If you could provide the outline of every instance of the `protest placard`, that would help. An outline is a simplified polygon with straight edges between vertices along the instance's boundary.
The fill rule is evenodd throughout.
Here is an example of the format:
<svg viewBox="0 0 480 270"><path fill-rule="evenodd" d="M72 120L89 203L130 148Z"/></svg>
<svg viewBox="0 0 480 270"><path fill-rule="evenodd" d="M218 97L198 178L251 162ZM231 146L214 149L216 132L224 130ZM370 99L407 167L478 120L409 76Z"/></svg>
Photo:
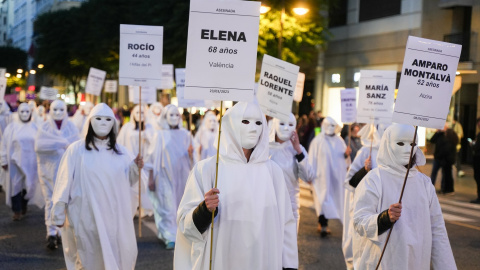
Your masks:
<svg viewBox="0 0 480 270"><path fill-rule="evenodd" d="M185 69L183 68L176 68L175 71L176 87L176 91L178 102L178 106L181 107L185 108L194 107L205 107L205 101L203 100L198 100L186 99L184 98L185 80Z"/></svg>
<svg viewBox="0 0 480 270"><path fill-rule="evenodd" d="M353 123L355 122L357 117L356 100L356 89L345 89L340 91L341 105L341 121L344 123Z"/></svg>
<svg viewBox="0 0 480 270"><path fill-rule="evenodd" d="M103 87L106 74L106 71L105 71L91 67L89 71L85 88L85 92L89 94L91 94L95 96L99 96Z"/></svg>
<svg viewBox="0 0 480 270"><path fill-rule="evenodd" d="M117 88L118 88L116 80L106 80L105 83L105 92L108 93L117 93Z"/></svg>
<svg viewBox="0 0 480 270"><path fill-rule="evenodd" d="M0 68L0 78L5 78L6 70L6 68Z"/></svg>
<svg viewBox="0 0 480 270"><path fill-rule="evenodd" d="M157 101L157 92L156 88L147 86L143 86L142 88L141 86L141 102L144 103L151 104ZM129 96L130 101L135 104L139 104L140 98L140 87L138 86L128 86Z"/></svg>
<svg viewBox="0 0 480 270"><path fill-rule="evenodd" d="M122 85L148 86L155 87L161 87L162 65L163 35L163 26L130 25L120 24L120 52L119 75L119 84Z"/></svg>
<svg viewBox="0 0 480 270"><path fill-rule="evenodd" d="M39 98L45 100L55 100L57 99L58 89L53 88L49 87L42 86L40 89L40 91Z"/></svg>
<svg viewBox="0 0 480 270"><path fill-rule="evenodd" d="M4 77L0 77L0 102L3 102L5 94L7 83L7 79Z"/></svg>
<svg viewBox="0 0 480 270"><path fill-rule="evenodd" d="M303 73L299 72L294 93L294 98L293 96L294 101L299 102L301 102L303 97L304 86L305 78L305 73Z"/></svg>
<svg viewBox="0 0 480 270"><path fill-rule="evenodd" d="M166 65L162 65L162 71L161 86L158 88L163 89L173 89L174 87L174 80L173 75L174 77L174 66L171 64L164 64Z"/></svg>
<svg viewBox="0 0 480 270"><path fill-rule="evenodd" d="M360 70L361 75L359 83L359 96L357 112L357 123L373 123L378 124L383 123L387 124L392 122L392 118L396 81L396 70Z"/></svg>
<svg viewBox="0 0 480 270"><path fill-rule="evenodd" d="M444 127L448 112L457 68L462 46L455 44L409 36L407 44L398 92L392 119L393 122L440 129Z"/></svg>
<svg viewBox="0 0 480 270"><path fill-rule="evenodd" d="M293 97L298 76L299 66L294 65L268 55L264 55L262 65L257 93L259 104L265 114L283 120L288 120L291 112Z"/></svg>
<svg viewBox="0 0 480 270"><path fill-rule="evenodd" d="M259 24L259 18L260 2L246 1L224 1L212 0L208 1L192 0L190 4L186 67L185 94L185 99L218 100L251 101L254 95L253 84L255 76Z"/></svg>

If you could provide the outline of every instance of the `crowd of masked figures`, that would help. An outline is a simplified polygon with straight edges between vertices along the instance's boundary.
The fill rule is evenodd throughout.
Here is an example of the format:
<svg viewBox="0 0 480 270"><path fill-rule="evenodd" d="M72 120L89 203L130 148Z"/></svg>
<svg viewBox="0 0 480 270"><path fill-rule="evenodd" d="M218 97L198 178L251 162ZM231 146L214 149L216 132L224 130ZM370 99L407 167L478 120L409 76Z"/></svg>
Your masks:
<svg viewBox="0 0 480 270"><path fill-rule="evenodd" d="M154 216L158 237L168 249L174 249L174 269L210 269L210 256L213 269L299 269L297 238L300 215L299 193L301 181L311 189L317 217L319 235L330 238L329 219L339 219L343 224L342 247L347 269L375 269L390 230L395 223L379 269L456 269L440 206L432 182L415 167L425 164L425 155L412 141L415 127L400 124L382 125L368 125L352 128L360 139L345 142L340 136L340 126L331 116L320 119L321 130L312 136L307 145L299 140L296 117L291 113L288 120L265 117L257 102L239 102L225 112L222 118L213 111L206 111L194 135L182 126L182 116L176 106L157 103L131 109L130 120L120 124L111 108L102 102L94 106L90 101L79 107L73 116L68 116L66 104L58 99L50 104L48 111L32 102L20 104L14 113L6 103L0 104L1 158L1 184L6 194L6 204L13 210L13 222L22 222L30 204L45 208L46 246L50 249L63 248L67 269L134 269L137 256L134 216ZM398 202L407 169L409 173L402 204ZM413 144L413 165L408 167Z"/></svg>

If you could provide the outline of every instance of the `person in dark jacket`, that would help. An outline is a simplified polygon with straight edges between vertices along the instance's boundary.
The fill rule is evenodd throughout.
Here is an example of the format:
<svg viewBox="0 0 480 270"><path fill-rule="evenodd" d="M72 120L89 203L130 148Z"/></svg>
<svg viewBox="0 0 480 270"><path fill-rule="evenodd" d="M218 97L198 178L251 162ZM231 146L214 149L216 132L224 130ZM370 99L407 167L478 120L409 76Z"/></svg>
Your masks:
<svg viewBox="0 0 480 270"><path fill-rule="evenodd" d="M477 185L477 198L469 202L473 203L480 204L480 132L476 135L476 139L474 143L472 144L473 148L473 160L474 178ZM480 128L480 118L477 118L477 127Z"/></svg>
<svg viewBox="0 0 480 270"><path fill-rule="evenodd" d="M438 171L441 167L442 171L441 193L446 194L452 195L454 191L454 184L453 179L452 166L455 162L456 156L456 146L458 143L458 138L455 132L446 125L443 130L438 130L432 137L430 141L435 144L434 159L431 177L432 182L435 186L436 177Z"/></svg>

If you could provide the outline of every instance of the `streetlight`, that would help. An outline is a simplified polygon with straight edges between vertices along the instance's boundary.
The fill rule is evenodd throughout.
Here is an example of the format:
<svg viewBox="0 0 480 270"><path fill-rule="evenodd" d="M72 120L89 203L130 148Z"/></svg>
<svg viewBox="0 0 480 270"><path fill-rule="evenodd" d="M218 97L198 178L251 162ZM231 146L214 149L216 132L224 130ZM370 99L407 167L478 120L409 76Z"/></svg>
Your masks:
<svg viewBox="0 0 480 270"><path fill-rule="evenodd" d="M282 59L283 39L284 20L285 12L285 0L282 0L282 8L280 22L280 35L278 43L278 58L284 60ZM292 9L294 13L300 16L304 15L309 12L309 9L305 7L303 3L297 3L297 6L293 8ZM270 10L271 8L267 6L262 5L260 8L260 14L264 14Z"/></svg>
<svg viewBox="0 0 480 270"><path fill-rule="evenodd" d="M38 68L41 69L45 66L42 64L38 64Z"/></svg>
<svg viewBox="0 0 480 270"><path fill-rule="evenodd" d="M22 74L17 74L16 77L18 78L22 78Z"/></svg>
<svg viewBox="0 0 480 270"><path fill-rule="evenodd" d="M17 69L17 73L21 74L22 72L23 74L23 69Z"/></svg>
<svg viewBox="0 0 480 270"><path fill-rule="evenodd" d="M36 71L34 70L30 70L30 74L36 74Z"/></svg>
<svg viewBox="0 0 480 270"><path fill-rule="evenodd" d="M9 73L5 73L5 77L8 78L12 75Z"/></svg>

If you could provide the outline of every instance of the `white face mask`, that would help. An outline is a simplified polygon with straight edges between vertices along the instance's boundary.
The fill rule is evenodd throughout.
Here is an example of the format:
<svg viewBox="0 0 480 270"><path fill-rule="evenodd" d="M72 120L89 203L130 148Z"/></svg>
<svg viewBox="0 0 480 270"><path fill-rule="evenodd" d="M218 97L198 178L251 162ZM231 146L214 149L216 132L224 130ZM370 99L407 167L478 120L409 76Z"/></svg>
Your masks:
<svg viewBox="0 0 480 270"><path fill-rule="evenodd" d="M180 115L178 109L175 108L177 107L170 107L168 111L166 117L167 122L170 127L176 127L179 125Z"/></svg>
<svg viewBox="0 0 480 270"><path fill-rule="evenodd" d="M159 106L155 106L152 108L152 112L157 116L159 116L161 114L162 108Z"/></svg>
<svg viewBox="0 0 480 270"><path fill-rule="evenodd" d="M83 107L83 111L85 116L88 116L90 113L93 107L93 104L91 103L86 103Z"/></svg>
<svg viewBox="0 0 480 270"><path fill-rule="evenodd" d="M240 125L240 129L241 147L245 149L250 149L254 148L257 144L259 140L260 136L262 132L262 114L258 107L254 107L249 105L244 113L243 118Z"/></svg>
<svg viewBox="0 0 480 270"><path fill-rule="evenodd" d="M42 106L39 106L37 109L38 115L40 116L44 116L45 110L46 109Z"/></svg>
<svg viewBox="0 0 480 270"><path fill-rule="evenodd" d="M91 118L91 123L93 130L98 137L102 137L108 135L112 129L114 124L114 120L110 117L104 116L96 116Z"/></svg>
<svg viewBox="0 0 480 270"><path fill-rule="evenodd" d="M206 118L205 121L206 121L205 124L207 128L207 129L212 130L216 129L215 128L216 123L216 119L215 118L211 116L211 117Z"/></svg>
<svg viewBox="0 0 480 270"><path fill-rule="evenodd" d="M19 109L18 113L19 117L22 122L28 122L30 118L31 114L31 110L29 106L20 106Z"/></svg>
<svg viewBox="0 0 480 270"><path fill-rule="evenodd" d="M325 128L325 134L329 135L333 135L335 134L335 130L336 126L334 124L328 123L328 124Z"/></svg>
<svg viewBox="0 0 480 270"><path fill-rule="evenodd" d="M51 109L53 113L52 114L52 118L55 120L60 121L58 120L63 120L66 114L65 106L61 103L56 103L58 104L54 104L54 105Z"/></svg>
<svg viewBox="0 0 480 270"><path fill-rule="evenodd" d="M393 133L391 137L391 141L389 143L389 147L392 151L394 160L395 163L403 166L408 165L414 133L413 127L411 128L406 128L402 129L397 132ZM418 147L415 143L414 152L415 153Z"/></svg>
<svg viewBox="0 0 480 270"><path fill-rule="evenodd" d="M140 110L137 108L133 115L133 117L136 122L140 122L140 117L141 117L141 121L143 122L144 120L144 108L142 108L142 111L141 116L140 115Z"/></svg>
<svg viewBox="0 0 480 270"><path fill-rule="evenodd" d="M294 129L295 131L296 126L296 122L295 118L291 113L289 121L286 121L280 120L276 122L277 124L275 127L275 131L277 136L281 141L285 141L289 140L292 136Z"/></svg>

